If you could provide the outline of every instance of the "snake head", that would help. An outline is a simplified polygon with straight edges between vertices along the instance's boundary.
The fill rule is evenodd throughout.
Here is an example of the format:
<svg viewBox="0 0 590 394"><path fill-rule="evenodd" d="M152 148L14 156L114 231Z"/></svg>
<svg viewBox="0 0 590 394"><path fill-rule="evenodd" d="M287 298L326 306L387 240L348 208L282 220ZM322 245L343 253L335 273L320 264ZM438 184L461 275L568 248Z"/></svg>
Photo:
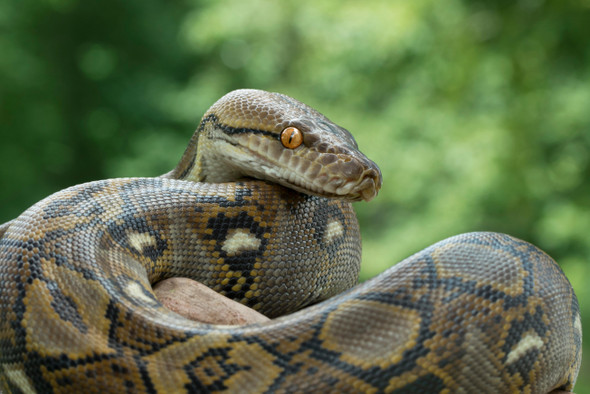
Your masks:
<svg viewBox="0 0 590 394"><path fill-rule="evenodd" d="M382 176L378 166L359 151L357 143L350 132L334 123L313 108L285 95L258 90L244 89L230 92L217 101L206 113L199 128L198 144L195 169L197 180L212 182L234 181L244 177L251 177L271 181L304 193L356 201L361 200L369 201L377 195L382 183Z"/></svg>

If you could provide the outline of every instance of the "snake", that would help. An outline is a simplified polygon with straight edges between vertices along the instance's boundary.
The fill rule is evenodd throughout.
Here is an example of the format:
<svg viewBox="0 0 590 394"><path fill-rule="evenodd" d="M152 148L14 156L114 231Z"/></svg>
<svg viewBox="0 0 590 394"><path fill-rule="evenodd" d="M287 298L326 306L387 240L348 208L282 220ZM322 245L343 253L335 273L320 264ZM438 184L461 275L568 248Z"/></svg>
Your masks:
<svg viewBox="0 0 590 394"><path fill-rule="evenodd" d="M312 108L286 95L244 88L224 95L206 112L175 169L159 177L106 179L73 186L47 197L0 227L0 388L5 393L96 393L307 392L417 393L514 392L535 393L573 389L581 363L582 329L578 302L572 286L557 263L536 246L508 235L490 232L474 232L453 236L423 249L371 279L358 284L361 256L360 228L351 203L375 198L382 185L380 168L362 153L351 133ZM247 325L215 325L189 320L164 307L152 289L154 284L171 277L189 277L273 319Z"/></svg>

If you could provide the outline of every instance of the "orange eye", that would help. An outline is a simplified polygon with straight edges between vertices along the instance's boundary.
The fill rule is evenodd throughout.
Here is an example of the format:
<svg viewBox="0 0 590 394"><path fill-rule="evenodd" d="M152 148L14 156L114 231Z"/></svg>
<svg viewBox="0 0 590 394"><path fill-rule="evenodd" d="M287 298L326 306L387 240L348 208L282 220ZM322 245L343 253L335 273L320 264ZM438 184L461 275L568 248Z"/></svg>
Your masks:
<svg viewBox="0 0 590 394"><path fill-rule="evenodd" d="M286 127L281 133L280 138L282 143L284 147L291 149L295 149L303 143L303 136L302 132L298 129L294 127Z"/></svg>

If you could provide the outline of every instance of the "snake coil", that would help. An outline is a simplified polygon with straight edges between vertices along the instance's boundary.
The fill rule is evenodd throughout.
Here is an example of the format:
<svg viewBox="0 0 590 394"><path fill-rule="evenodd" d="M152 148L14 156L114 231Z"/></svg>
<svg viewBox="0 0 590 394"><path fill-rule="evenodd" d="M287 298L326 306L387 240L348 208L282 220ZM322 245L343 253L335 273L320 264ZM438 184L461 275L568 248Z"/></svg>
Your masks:
<svg viewBox="0 0 590 394"><path fill-rule="evenodd" d="M159 178L111 179L74 186L49 196L0 228L0 389L13 393L132 392L515 392L543 393L555 389L572 390L581 361L581 323L576 295L558 265L538 248L504 234L474 233L455 236L422 250L373 279L356 286L360 263L360 236L351 201L373 199L382 184L379 168L360 152L351 134L308 106L281 94L239 89L221 98L204 116L177 168ZM275 319L270 322L244 326L212 326L188 320L163 307L152 291L152 284L175 275L192 278Z"/></svg>

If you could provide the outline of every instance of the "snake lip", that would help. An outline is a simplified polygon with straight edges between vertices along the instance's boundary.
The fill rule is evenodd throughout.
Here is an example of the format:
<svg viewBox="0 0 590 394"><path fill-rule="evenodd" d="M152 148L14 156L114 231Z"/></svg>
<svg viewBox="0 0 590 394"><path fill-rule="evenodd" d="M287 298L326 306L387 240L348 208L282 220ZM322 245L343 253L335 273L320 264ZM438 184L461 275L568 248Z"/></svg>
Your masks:
<svg viewBox="0 0 590 394"><path fill-rule="evenodd" d="M333 165L336 166L329 176L330 171L326 169L326 172L317 174L312 170L304 171L306 170L296 171L299 169L279 171L282 175L276 181L295 190L308 194L351 201L369 201L376 196L380 188L382 179L381 174L377 166L373 163L367 160L366 162L353 160L352 162L356 162L355 169L350 171L349 161L334 162Z"/></svg>

